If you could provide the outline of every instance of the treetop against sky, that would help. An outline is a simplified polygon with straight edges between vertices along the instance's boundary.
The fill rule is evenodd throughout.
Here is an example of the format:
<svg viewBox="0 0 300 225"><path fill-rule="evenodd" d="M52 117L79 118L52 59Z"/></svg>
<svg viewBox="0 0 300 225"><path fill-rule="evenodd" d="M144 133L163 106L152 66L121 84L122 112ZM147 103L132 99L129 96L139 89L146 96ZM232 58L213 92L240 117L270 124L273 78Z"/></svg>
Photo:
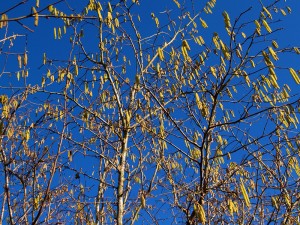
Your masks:
<svg viewBox="0 0 300 225"><path fill-rule="evenodd" d="M198 1L194 0L138 1L133 0L113 1L80 0L24 1L4 1L0 9L0 224L161 224L295 224L299 223L299 93L300 76L298 63L300 54L298 21L300 6L298 2L290 0L256 1Z"/></svg>

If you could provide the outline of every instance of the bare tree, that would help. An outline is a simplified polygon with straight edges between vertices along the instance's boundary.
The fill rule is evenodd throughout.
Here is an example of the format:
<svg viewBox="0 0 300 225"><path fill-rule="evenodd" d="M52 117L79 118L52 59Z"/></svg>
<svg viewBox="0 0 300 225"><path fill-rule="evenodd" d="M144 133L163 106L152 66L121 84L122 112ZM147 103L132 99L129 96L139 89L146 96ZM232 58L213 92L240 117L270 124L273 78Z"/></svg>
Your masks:
<svg viewBox="0 0 300 225"><path fill-rule="evenodd" d="M298 48L280 44L279 40L286 25L281 21L292 12L286 1L258 2L244 3L240 9L213 0L205 2L191 1L187 2L169 1L159 4L136 1L91 1L75 2L59 1L6 3L1 11L0 27L1 95L0 149L1 167L0 224L176 224L299 224L299 156L298 117L299 97L295 83L300 84L299 74L292 61L300 52Z"/></svg>

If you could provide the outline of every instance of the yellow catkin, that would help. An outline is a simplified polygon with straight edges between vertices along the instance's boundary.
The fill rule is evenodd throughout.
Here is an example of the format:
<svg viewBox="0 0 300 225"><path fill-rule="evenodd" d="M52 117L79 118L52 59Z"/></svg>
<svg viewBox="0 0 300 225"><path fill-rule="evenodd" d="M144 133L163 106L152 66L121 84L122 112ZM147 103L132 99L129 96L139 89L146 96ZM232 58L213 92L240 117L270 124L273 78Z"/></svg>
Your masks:
<svg viewBox="0 0 300 225"><path fill-rule="evenodd" d="M272 30L266 21L267 20L262 20L262 23L266 30L270 33L272 32Z"/></svg>
<svg viewBox="0 0 300 225"><path fill-rule="evenodd" d="M158 55L160 60L164 60L164 55L162 49L159 47L157 50Z"/></svg>
<svg viewBox="0 0 300 225"><path fill-rule="evenodd" d="M225 10L222 14L224 19L225 27L227 28L231 28L230 18L227 12Z"/></svg>
<svg viewBox="0 0 300 225"><path fill-rule="evenodd" d="M272 15L271 14L266 7L263 7L264 12L266 13L268 17L272 19Z"/></svg>
<svg viewBox="0 0 300 225"><path fill-rule="evenodd" d="M279 47L276 41L274 40L272 41L272 45L274 48L278 48Z"/></svg>
<svg viewBox="0 0 300 225"><path fill-rule="evenodd" d="M240 182L240 187L243 197L245 201L246 206L249 207L251 206L248 194L245 188L243 181Z"/></svg>
<svg viewBox="0 0 300 225"><path fill-rule="evenodd" d="M279 59L276 53L272 48L273 47L269 47L269 51L274 60L277 60L275 61L279 60Z"/></svg>
<svg viewBox="0 0 300 225"><path fill-rule="evenodd" d="M34 18L34 25L37 26L38 26L39 17L36 9L34 8L36 7L32 7L32 11Z"/></svg>
<svg viewBox="0 0 300 225"><path fill-rule="evenodd" d="M208 26L206 22L201 18L200 17L200 21L203 28L208 28Z"/></svg>
<svg viewBox="0 0 300 225"><path fill-rule="evenodd" d="M210 68L210 70L214 77L217 77L216 70L212 65Z"/></svg>
<svg viewBox="0 0 300 225"><path fill-rule="evenodd" d="M205 212L202 206L203 205L198 204L200 203L196 203L194 204L194 208L196 215L196 216L198 219L200 223L205 224L206 222L206 217Z"/></svg>
<svg viewBox="0 0 300 225"><path fill-rule="evenodd" d="M189 51L191 50L189 45L187 41L185 40L183 40L182 45L182 47L186 48L188 52Z"/></svg>
<svg viewBox="0 0 300 225"><path fill-rule="evenodd" d="M297 84L300 84L300 79L298 75L294 69L293 68L289 68L289 70L293 78Z"/></svg>
<svg viewBox="0 0 300 225"><path fill-rule="evenodd" d="M144 195L142 195L141 198L141 204L142 208L145 208L146 206L146 201Z"/></svg>
<svg viewBox="0 0 300 225"><path fill-rule="evenodd" d="M24 53L23 64L25 67L28 63L28 57L27 53Z"/></svg>

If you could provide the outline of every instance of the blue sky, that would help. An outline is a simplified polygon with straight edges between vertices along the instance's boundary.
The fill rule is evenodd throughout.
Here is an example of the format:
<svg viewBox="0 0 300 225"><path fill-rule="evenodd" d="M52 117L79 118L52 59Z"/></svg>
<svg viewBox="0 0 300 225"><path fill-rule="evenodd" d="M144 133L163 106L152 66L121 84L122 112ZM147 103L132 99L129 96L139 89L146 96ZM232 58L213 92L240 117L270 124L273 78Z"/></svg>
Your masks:
<svg viewBox="0 0 300 225"><path fill-rule="evenodd" d="M45 77L48 69L54 72L66 66L76 56L78 60L85 59L76 54L81 51L77 47L71 52L72 44L70 37L75 32L71 28L67 28L67 33L62 35L61 39L54 39L53 31L54 27L63 29L63 24L60 19L50 18L39 18L39 27L35 27L33 17L19 21L28 27L28 29L15 22L10 22L8 28L0 30L0 41L8 30L8 36L13 34L24 35L11 42L10 46L8 42L0 42L4 46L0 56L0 68L2 72L0 94L6 93L10 95L16 90L20 89L29 84L33 86L41 83L43 77ZM207 22L209 28L203 29L198 21L199 33L209 44L214 31L218 33L221 39L228 42L229 38L224 28L222 12L227 11L233 24L235 18L250 7L254 8L244 16L240 22L251 21L250 27L254 29L254 20L258 18L261 8L260 1L246 0L241 1L231 0L227 1L217 1L216 6L213 10L213 14L202 13L200 17ZM278 13L270 23L271 28L278 28L283 27L284 31L275 32L266 42L276 40L281 48L285 47L300 46L300 32L298 26L300 7L299 2L289 0L285 2L281 1L278 5L287 12L286 5L291 7L292 13L284 17ZM173 1L141 1L141 6L134 6L132 10L136 20L139 14L141 20L137 27L143 37L152 34L156 27L154 20L151 16L152 11L159 18L161 27L167 23L167 12L170 11L171 17L175 19L180 13ZM99 162L96 157L89 157L92 153L86 157L76 152L80 152L79 148L69 145L66 140L63 148L65 152L61 158L61 163L88 174L92 175ZM280 60L277 65L281 67L277 74L279 83L287 82L295 95L299 92L299 88L289 74L288 67L294 67L299 70L299 57L295 54L289 54L285 55L278 53ZM97 30L93 24L79 23L76 28L77 33L84 29L83 41L86 52L98 52ZM161 219L158 224L172 224L169 208L168 204L162 204L159 200L167 201L170 196L165 194L160 187L154 194L160 195L161 190L161 199L148 197L147 202L160 206L152 211L158 214ZM56 177L52 187L66 181L71 181L77 189L80 184L91 186L90 195L95 194L97 182L87 179L82 176L74 181L75 172L67 169L64 174ZM18 66L17 55L24 55L25 51L28 55L28 63L26 67L29 71L29 78L17 80L17 72L21 70ZM185 147L178 131L174 133L180 138L170 135L167 153L169 158L178 153L173 144L181 148ZM30 1L25 4L7 13L9 18L13 18L30 14L31 8L36 1ZM28 99L37 105L42 104L45 99L54 104L58 97L43 92ZM267 117L256 118L258 129L248 128L248 135L258 136L263 130ZM150 164L146 163L147 171L144 175L140 171L135 175L142 178L147 183L156 169ZM78 80L79 87L83 89L84 83L91 80L90 73L81 70ZM46 145L52 146L52 150L55 151L58 136L49 132L46 141ZM79 141L83 138L74 122L68 129L75 139ZM186 1L187 7L194 7L195 14L204 7L204 2L196 2ZM127 72L124 76L134 81L135 71L135 61L131 60L132 66L127 68ZM152 224L146 220L152 219L146 211L141 211L141 220L135 224ZM190 42L191 48L191 54L197 56L204 48ZM182 168L187 174L186 182L194 180L195 175L193 169L189 168ZM70 2L75 11L88 1L75 0ZM138 184L133 184L132 197L134 202L142 185ZM228 103L225 107L232 108L235 113L242 111L242 105ZM230 133L225 133L229 143L225 151L237 148L236 143L230 142L231 138ZM6 1L1 5L2 11L14 5L20 1ZM67 148L74 148L73 162L67 162ZM170 38L167 34L155 40L154 44L158 46ZM60 83L56 85L49 85L49 91L61 90L64 84ZM123 52L129 59L133 57L132 51L127 51L129 47L123 47ZM63 2L56 6L70 14L71 12ZM240 155L232 153L233 161L242 161L244 156ZM84 99L93 101L97 99L99 93L95 91L93 97L84 96ZM187 109L181 109L173 114L175 118L181 118L182 114ZM212 56L208 61L208 65L218 63L216 57ZM47 6L48 2L41 1L39 10ZM45 52L48 61L47 65L43 65L43 56ZM248 36L254 31L249 28L244 31ZM154 52L151 39L148 52ZM179 48L181 44L181 38L173 45ZM98 140L93 147L98 148L102 143ZM267 146L272 145L265 139L261 142ZM114 114L114 109L106 110L107 114ZM59 130L63 124L58 122L55 128ZM86 138L94 135L85 131ZM129 35L133 35L133 30L128 28ZM192 121L190 125L191 129L196 129ZM180 22L176 21L175 27L181 26ZM138 163L131 159L133 167ZM159 125L160 119L156 118L155 123ZM81 64L85 66L90 66L89 62ZM108 193L113 195L113 190L109 189ZM41 131L44 136L49 131ZM133 148L133 152L138 155L138 151ZM253 48L253 52L262 50ZM47 14L47 9L40 14ZM160 173L159 177L163 178L164 174ZM17 88L11 92L12 86ZM274 127L267 123L266 127ZM166 26L161 31L167 31ZM217 149L217 144L211 146ZM265 46L264 41L260 46ZM47 79L47 84L52 83ZM157 81L157 86L162 85ZM111 177L116 179L116 174ZM266 7L269 1L265 1ZM223 112L217 115L221 117ZM175 177L180 181L181 177ZM128 93L128 89L123 91ZM32 107L32 112L36 111ZM50 139L53 134L54 139ZM148 143L147 147L152 146ZM60 103L56 105L61 107ZM184 158L181 162L184 164Z"/></svg>

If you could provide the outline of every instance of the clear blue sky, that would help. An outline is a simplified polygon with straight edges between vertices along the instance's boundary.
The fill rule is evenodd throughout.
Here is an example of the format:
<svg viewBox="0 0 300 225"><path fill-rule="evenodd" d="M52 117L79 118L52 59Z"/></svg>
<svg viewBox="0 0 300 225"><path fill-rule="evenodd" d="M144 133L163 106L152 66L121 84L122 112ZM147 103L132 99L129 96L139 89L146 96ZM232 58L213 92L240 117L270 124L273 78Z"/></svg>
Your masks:
<svg viewBox="0 0 300 225"><path fill-rule="evenodd" d="M0 90L0 94L5 93L11 93L9 87L14 86L21 87L25 86L24 80L17 81L16 73L19 71L17 56L22 54L26 51L29 57L28 64L29 74L26 83L31 85L40 84L48 69L54 70L67 63L60 60L68 60L71 48L69 37L72 33L71 29L67 29L67 34L62 36L61 40L54 40L53 31L53 27L62 27L63 24L60 19L48 18L40 18L38 28L33 25L33 17L19 21L28 27L26 28L15 22L10 22L7 30L2 28L0 31L0 40L5 37L5 32L8 31L6 36L15 35L27 35L17 38L10 47L7 43L0 42L0 46L4 44L3 52L0 52L0 71L3 72L1 79ZM199 34L203 36L209 42L213 32L218 32L220 36L226 40L226 34L224 27L222 12L227 11L231 18L231 23L233 23L235 18L248 8L253 6L253 10L245 16L244 21L257 19L261 8L260 1L246 0L234 0L222 1L218 0L212 14L204 14L200 17L207 22L209 28L205 29L199 28ZM271 27L283 27L285 31L276 33L271 37L276 40L281 47L285 47L300 46L300 35L299 22L300 16L300 3L296 1L288 0L284 3L278 4L283 6L287 4L291 7L292 13L285 16L274 16L273 24L270 23ZM151 12L155 12L155 14L160 20L160 24L165 24L166 11L171 10L175 15L179 14L173 1L149 1L141 0L141 6L132 9L135 15L139 14L142 22L138 26L142 35L146 35L151 34L155 24L151 16ZM292 79L287 68L292 67L296 69L300 69L299 62L300 58L292 54L284 56L278 54L280 58L279 64L284 68L277 74L279 83L287 81L295 94L299 93L299 88ZM98 52L97 32L86 25L82 27L78 26L78 32L82 29L86 30L82 39L85 44L87 51ZM91 174L94 169L93 165L97 165L97 159L94 159L74 156L72 164L73 167L84 172ZM7 13L9 18L14 18L25 15L30 14L31 8L36 2L31 0L32 3L27 3ZM3 1L1 4L0 12L5 10L21 1ZM157 211L162 218L169 218L171 212L165 210L163 203ZM69 2L74 9L81 9L82 4L88 1L75 0ZM47 58L53 60L53 65L43 66L43 54L47 53ZM55 184L65 178L68 179L75 175L71 172L66 174L66 177L56 177ZM203 1L196 1L194 6L196 12L204 6ZM125 75L131 78L135 75L135 71L132 69ZM50 3L41 0L40 9L42 9ZM57 7L70 12L63 3L57 5ZM192 52L197 53L196 45L191 44L192 48ZM167 220L159 224L171 224L173 221ZM77 183L91 182L81 178ZM182 146L184 145L174 138L174 143ZM141 220L136 224L150 224L145 221ZM141 212L145 218L150 219L146 212ZM51 90L59 89L59 86L53 86ZM148 202L156 203L156 199L152 201L150 197ZM40 99L42 100L47 97L41 94ZM190 8L191 2L187 1L186 3ZM153 173L153 169L149 169L149 174ZM135 196L138 189L132 191ZM11 54L5 54L4 51L8 51ZM80 133L75 137L80 139ZM48 13L46 9L42 14ZM162 44L162 39L157 41ZM68 157L64 154L64 160ZM279 9L278 15L281 14Z"/></svg>

